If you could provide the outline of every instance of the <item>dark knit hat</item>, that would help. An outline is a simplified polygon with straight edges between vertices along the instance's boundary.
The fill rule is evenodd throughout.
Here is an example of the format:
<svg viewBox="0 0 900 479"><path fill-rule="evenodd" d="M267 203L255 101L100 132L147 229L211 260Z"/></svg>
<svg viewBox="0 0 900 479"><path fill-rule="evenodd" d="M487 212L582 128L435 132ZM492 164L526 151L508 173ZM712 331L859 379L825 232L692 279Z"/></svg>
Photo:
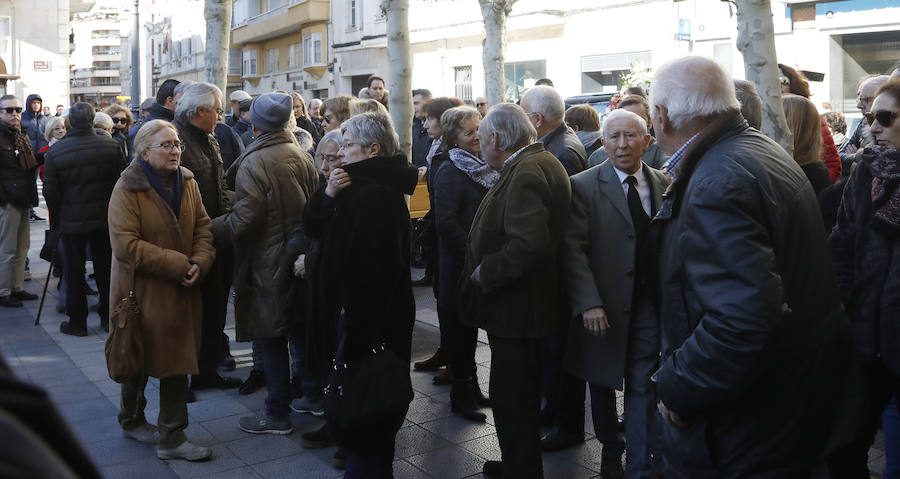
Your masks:
<svg viewBox="0 0 900 479"><path fill-rule="evenodd" d="M290 96L282 93L266 93L255 99L252 104L250 111L250 121L254 128L266 132L272 131L283 128L290 118L292 110L292 100Z"/></svg>

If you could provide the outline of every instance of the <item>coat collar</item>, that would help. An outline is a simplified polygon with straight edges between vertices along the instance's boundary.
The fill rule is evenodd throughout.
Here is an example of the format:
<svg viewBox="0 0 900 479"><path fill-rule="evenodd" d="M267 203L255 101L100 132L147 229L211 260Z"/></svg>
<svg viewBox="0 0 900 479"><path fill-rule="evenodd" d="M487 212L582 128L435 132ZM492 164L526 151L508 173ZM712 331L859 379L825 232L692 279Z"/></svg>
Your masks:
<svg viewBox="0 0 900 479"><path fill-rule="evenodd" d="M719 118L703 129L685 151L677 167L676 180L670 184L663 196L663 200L658 213L652 221L666 221L676 215L683 195L694 171L707 152L717 144L748 129L749 125L739 111Z"/></svg>
<svg viewBox="0 0 900 479"><path fill-rule="evenodd" d="M545 150L542 142L535 142L518 151L514 158L510 159L507 159L501 170L501 181L504 176L508 176L511 170L520 163L523 158Z"/></svg>
<svg viewBox="0 0 900 479"><path fill-rule="evenodd" d="M260 134L230 166L224 174L228 180L229 184L233 184L236 177L237 172L245 158L254 153L261 150L278 144L294 142L296 145L296 140L291 132L284 130L275 130Z"/></svg>
<svg viewBox="0 0 900 479"><path fill-rule="evenodd" d="M120 175L120 180L124 188L130 191L143 191L150 190L151 186L145 175L136 161L132 161ZM185 181L193 179L194 175L190 170L182 166L181 168L183 177Z"/></svg>

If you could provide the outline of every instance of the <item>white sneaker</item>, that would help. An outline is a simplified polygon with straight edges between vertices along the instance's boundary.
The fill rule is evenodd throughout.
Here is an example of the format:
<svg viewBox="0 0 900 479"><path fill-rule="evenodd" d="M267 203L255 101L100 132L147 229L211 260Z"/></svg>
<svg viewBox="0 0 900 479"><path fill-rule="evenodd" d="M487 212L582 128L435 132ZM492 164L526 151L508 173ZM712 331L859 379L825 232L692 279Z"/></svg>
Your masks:
<svg viewBox="0 0 900 479"><path fill-rule="evenodd" d="M207 459L211 457L211 450L205 447L194 445L187 440L177 447L172 449L161 449L157 448L157 457L164 460L175 459L182 459L190 461L198 461Z"/></svg>
<svg viewBox="0 0 900 479"><path fill-rule="evenodd" d="M158 428L154 425L145 422L136 428L129 430L122 429L123 437L145 444L154 445L158 444Z"/></svg>

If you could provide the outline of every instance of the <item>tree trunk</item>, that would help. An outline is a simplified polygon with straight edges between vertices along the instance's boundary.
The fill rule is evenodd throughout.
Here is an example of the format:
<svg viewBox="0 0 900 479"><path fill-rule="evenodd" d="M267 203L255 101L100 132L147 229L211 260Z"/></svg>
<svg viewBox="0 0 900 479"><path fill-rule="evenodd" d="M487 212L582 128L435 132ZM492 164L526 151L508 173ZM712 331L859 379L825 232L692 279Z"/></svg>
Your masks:
<svg viewBox="0 0 900 479"><path fill-rule="evenodd" d="M506 21L516 0L479 0L482 13L486 36L483 48L483 60L486 82L486 96L490 105L495 105L503 102L505 98L505 83L504 56L506 45Z"/></svg>
<svg viewBox="0 0 900 479"><path fill-rule="evenodd" d="M227 86L228 56L230 33L230 28L232 17L232 0L205 0L204 13L206 24L206 52L204 64L205 79L209 83L216 85L224 94Z"/></svg>
<svg viewBox="0 0 900 479"><path fill-rule="evenodd" d="M408 20L409 6L409 0L383 0L381 7L387 19L387 50L389 69L388 76L389 106L390 114L399 138L400 150L406 154L407 159L411 161L412 128L413 108L411 94L411 77L412 67Z"/></svg>
<svg viewBox="0 0 900 479"><path fill-rule="evenodd" d="M787 124L781 99L781 88L778 79L778 70L774 38L774 29L770 0L736 0L738 33L737 46L744 58L746 79L755 83L762 99L763 109L762 133L779 143L789 154L793 154L793 137Z"/></svg>

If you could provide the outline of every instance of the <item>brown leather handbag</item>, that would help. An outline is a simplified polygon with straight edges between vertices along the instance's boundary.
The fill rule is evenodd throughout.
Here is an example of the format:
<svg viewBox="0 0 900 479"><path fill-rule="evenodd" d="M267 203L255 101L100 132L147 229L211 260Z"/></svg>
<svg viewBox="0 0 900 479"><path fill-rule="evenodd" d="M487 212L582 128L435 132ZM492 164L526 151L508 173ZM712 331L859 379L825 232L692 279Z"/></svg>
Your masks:
<svg viewBox="0 0 900 479"><path fill-rule="evenodd" d="M111 379L118 383L123 383L133 379L140 375L144 368L144 357L141 320L142 316L134 290L134 266L129 264L129 287L127 295L118 301L109 321L110 331L105 344L105 353L108 372Z"/></svg>

